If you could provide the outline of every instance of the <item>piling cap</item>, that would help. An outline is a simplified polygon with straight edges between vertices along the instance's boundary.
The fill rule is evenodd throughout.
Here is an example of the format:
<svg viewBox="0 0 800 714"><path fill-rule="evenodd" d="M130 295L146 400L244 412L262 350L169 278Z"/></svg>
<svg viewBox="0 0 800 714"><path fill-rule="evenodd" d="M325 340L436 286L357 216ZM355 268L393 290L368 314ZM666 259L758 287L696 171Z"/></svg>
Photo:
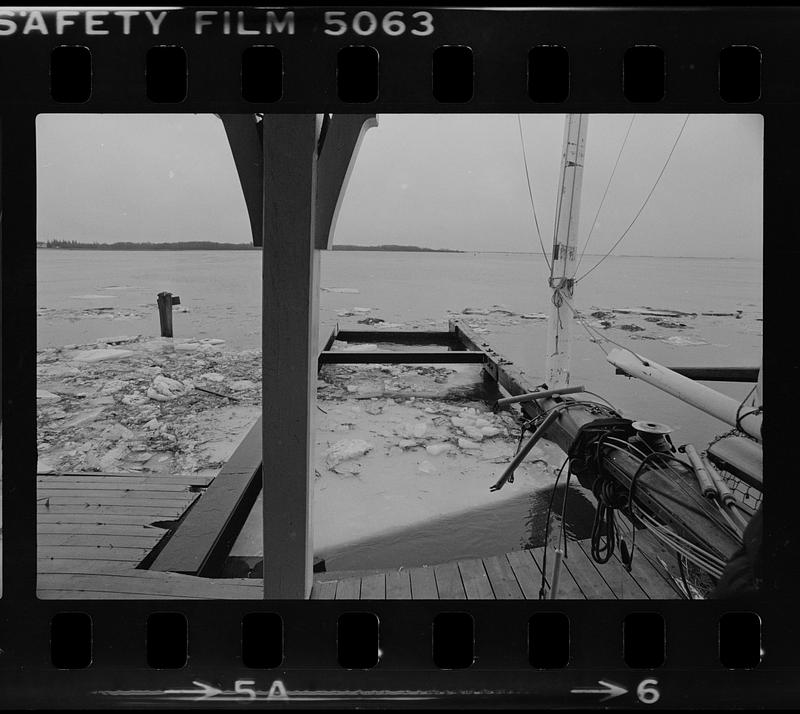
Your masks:
<svg viewBox="0 0 800 714"><path fill-rule="evenodd" d="M660 423L648 421L634 421L631 426L638 432L648 434L658 434L663 435L671 433L673 429L667 425Z"/></svg>

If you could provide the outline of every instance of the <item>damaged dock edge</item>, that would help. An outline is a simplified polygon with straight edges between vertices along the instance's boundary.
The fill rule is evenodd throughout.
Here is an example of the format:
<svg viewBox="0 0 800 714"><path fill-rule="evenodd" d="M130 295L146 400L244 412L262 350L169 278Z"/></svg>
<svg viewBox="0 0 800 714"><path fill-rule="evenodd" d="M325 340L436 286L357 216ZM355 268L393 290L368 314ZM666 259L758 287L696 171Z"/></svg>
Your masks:
<svg viewBox="0 0 800 714"><path fill-rule="evenodd" d="M150 566L150 570L172 572L203 577L214 577L220 569L261 489L262 467L262 421L260 417L252 427L210 485L193 506L184 519L163 545L160 552Z"/></svg>

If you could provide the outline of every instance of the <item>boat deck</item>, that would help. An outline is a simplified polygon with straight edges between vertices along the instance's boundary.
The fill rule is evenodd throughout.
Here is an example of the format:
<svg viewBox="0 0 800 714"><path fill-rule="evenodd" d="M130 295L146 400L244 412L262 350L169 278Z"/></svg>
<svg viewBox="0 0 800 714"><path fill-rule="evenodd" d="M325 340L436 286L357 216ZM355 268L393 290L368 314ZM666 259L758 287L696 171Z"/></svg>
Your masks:
<svg viewBox="0 0 800 714"><path fill-rule="evenodd" d="M315 599L441 599L539 599L544 548L517 551L495 556L454 561L437 565L356 574L322 573L315 576L311 597ZM629 574L615 554L608 563L601 565L594 562L589 555L589 541L569 541L566 557L562 560L557 599L681 599L682 593L657 559L637 548ZM548 554L546 565L548 578L552 577L554 558L552 550Z"/></svg>

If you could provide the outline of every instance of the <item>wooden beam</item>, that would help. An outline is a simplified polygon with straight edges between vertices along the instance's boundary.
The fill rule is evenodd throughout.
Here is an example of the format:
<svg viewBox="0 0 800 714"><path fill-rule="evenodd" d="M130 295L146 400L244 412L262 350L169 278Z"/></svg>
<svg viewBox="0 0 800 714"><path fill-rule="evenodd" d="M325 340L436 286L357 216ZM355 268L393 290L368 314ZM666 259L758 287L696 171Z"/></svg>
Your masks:
<svg viewBox="0 0 800 714"><path fill-rule="evenodd" d="M211 484L191 509L150 566L149 570L174 572L207 577L216 575L234 542L261 489L262 431L262 420L258 419Z"/></svg>
<svg viewBox="0 0 800 714"><path fill-rule="evenodd" d="M471 351L447 351L425 352L389 351L376 351L366 352L324 351L319 354L319 364L424 364L481 364L486 363L484 353Z"/></svg>
<svg viewBox="0 0 800 714"><path fill-rule="evenodd" d="M458 341L450 331L425 331L419 330L399 331L377 330L338 330L334 339L346 342L387 343L409 345L439 345L459 349L464 349L463 345Z"/></svg>
<svg viewBox="0 0 800 714"><path fill-rule="evenodd" d="M247 209L250 222L254 246L263 246L263 167L262 128L255 115L256 114L224 114L220 115L232 153Z"/></svg>
<svg viewBox="0 0 800 714"><path fill-rule="evenodd" d="M322 344L321 349L322 351L326 351L330 350L339 333L338 323L333 328L326 341Z"/></svg>
<svg viewBox="0 0 800 714"><path fill-rule="evenodd" d="M316 244L317 249L329 249L342 201L355 161L360 145L367 130L378 125L376 114L333 114L327 123L318 159L315 220Z"/></svg>
<svg viewBox="0 0 800 714"><path fill-rule="evenodd" d="M319 256L314 239L316 183L316 118L314 114L267 114L264 118L264 210L262 352L264 597L283 599L302 599L310 596L312 583L312 538L311 505L314 471L313 447L316 404L319 273Z"/></svg>

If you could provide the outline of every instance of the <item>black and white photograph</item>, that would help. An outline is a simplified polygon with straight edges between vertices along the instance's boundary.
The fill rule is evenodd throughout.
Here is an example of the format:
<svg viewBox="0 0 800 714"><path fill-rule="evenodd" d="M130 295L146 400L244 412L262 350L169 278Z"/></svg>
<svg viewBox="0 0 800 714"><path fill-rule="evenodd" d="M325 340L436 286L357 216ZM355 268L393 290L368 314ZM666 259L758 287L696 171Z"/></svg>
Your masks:
<svg viewBox="0 0 800 714"><path fill-rule="evenodd" d="M762 576L763 117L759 114L169 114L45 113L36 119L37 221L37 596L42 599L697 600L734 598L759 592Z"/></svg>

